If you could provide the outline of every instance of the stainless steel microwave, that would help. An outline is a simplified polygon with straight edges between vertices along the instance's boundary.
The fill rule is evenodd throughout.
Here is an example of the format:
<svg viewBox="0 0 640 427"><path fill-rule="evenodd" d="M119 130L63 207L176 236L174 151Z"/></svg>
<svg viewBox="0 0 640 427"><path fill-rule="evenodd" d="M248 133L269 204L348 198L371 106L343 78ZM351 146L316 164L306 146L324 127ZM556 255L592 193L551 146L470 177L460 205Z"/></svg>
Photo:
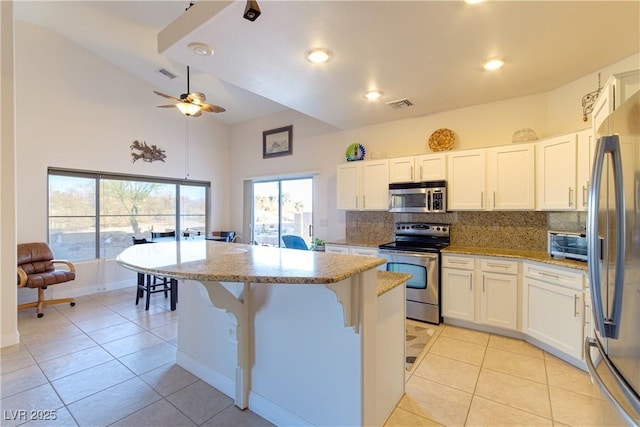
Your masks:
<svg viewBox="0 0 640 427"><path fill-rule="evenodd" d="M442 213L446 212L447 201L446 194L446 181L425 181L427 182L407 183L395 183L389 185L389 212L428 213Z"/></svg>

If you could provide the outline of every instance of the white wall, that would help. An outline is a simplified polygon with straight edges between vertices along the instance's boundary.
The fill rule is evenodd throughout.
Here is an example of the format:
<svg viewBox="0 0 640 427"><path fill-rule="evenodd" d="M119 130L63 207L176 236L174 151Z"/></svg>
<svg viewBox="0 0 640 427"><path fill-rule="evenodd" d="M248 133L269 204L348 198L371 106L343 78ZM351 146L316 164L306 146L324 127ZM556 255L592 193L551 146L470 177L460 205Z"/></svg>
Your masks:
<svg viewBox="0 0 640 427"><path fill-rule="evenodd" d="M211 117L187 118L176 110L154 108L166 101L152 92L154 87L59 36L38 26L16 21L16 92L17 186L17 242L47 241L47 167L54 167L177 178L185 178L188 172L189 179L211 181L211 230L225 227L229 220L229 210L225 202L229 197L228 179L229 171L229 126ZM47 290L52 296L85 294L124 284L133 285L132 273L121 268L113 261L100 260L77 263L78 272L76 281L51 287ZM131 162L130 145L135 140L155 144L166 151L166 162ZM33 299L35 291L20 289L19 300Z"/></svg>
<svg viewBox="0 0 640 427"><path fill-rule="evenodd" d="M13 1L1 1L0 6L0 65L1 69L0 94L0 121L2 125L0 131L0 204L0 305L0 347L12 345L19 342L16 312L15 308L17 299L15 266L16 262L16 207L15 150L16 152L14 113L14 60Z"/></svg>
<svg viewBox="0 0 640 427"><path fill-rule="evenodd" d="M344 237L344 212L335 209L335 168L338 163L345 162L344 152L349 143L358 142L365 146L368 158L376 151L387 157L396 157L430 152L427 145L429 135L438 128L451 128L457 135L456 150L509 144L515 131L524 127L533 128L540 138L589 127L591 123L582 121L581 97L597 87L597 79L592 74L547 93L469 107L416 118L388 122L344 131L321 126L320 122L293 111L286 112L234 126L231 135L231 157L243 159L235 165L231 172L231 207L233 212L242 212L242 180L248 177L270 175L274 176L308 170L320 170L316 180L316 202L314 208L315 235L320 238L339 239ZM274 159L262 159L261 145L262 131L293 123L293 155ZM601 70L603 85L610 74L640 68L640 53ZM242 230L241 215L232 216L231 229Z"/></svg>

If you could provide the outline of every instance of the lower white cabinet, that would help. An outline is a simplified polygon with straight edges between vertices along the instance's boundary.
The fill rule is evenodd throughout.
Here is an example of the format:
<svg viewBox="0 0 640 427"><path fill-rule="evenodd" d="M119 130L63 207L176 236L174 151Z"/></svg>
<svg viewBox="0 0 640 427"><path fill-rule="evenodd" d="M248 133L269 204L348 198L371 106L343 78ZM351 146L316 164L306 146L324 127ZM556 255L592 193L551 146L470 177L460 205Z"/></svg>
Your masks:
<svg viewBox="0 0 640 427"><path fill-rule="evenodd" d="M582 359L584 323L583 279L580 273L572 272L559 268L535 265L524 263L523 290L523 314L522 318L523 330L525 334L545 343L578 360Z"/></svg>
<svg viewBox="0 0 640 427"><path fill-rule="evenodd" d="M332 253L352 255L369 256L376 257L378 256L378 252L377 248L361 246L353 246L333 244L325 244L325 253Z"/></svg>
<svg viewBox="0 0 640 427"><path fill-rule="evenodd" d="M518 330L518 261L505 260L495 258L452 256L443 254L442 283L442 315L446 318L462 320L512 330Z"/></svg>

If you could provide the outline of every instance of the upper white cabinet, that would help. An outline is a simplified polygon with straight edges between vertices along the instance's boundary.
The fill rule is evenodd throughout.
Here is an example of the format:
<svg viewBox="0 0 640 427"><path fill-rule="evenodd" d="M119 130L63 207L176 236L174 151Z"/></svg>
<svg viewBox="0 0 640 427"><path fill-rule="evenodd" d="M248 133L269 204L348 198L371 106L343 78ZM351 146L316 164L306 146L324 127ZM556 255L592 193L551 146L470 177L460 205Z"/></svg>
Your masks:
<svg viewBox="0 0 640 427"><path fill-rule="evenodd" d="M519 144L507 146L491 148L487 150L487 185L488 209L497 210L535 210L535 144Z"/></svg>
<svg viewBox="0 0 640 427"><path fill-rule="evenodd" d="M447 188L448 210L485 210L485 165L486 149L478 149L464 151L448 153L447 172L447 179L448 183Z"/></svg>
<svg viewBox="0 0 640 427"><path fill-rule="evenodd" d="M636 70L628 72L617 74L610 76L602 89L593 109L592 114L593 132L597 133L600 127L607 117L619 106L634 93L640 89L640 70ZM607 129L602 129L599 133L608 134Z"/></svg>
<svg viewBox="0 0 640 427"><path fill-rule="evenodd" d="M389 183L416 182L446 180L446 156L443 152L436 154L430 154L415 156L396 158L389 160Z"/></svg>
<svg viewBox="0 0 640 427"><path fill-rule="evenodd" d="M577 210L586 211L587 209L588 194L590 185L590 176L595 146L595 142L593 133L591 129L588 129L577 133L577 153L576 157L577 163L577 202L576 206Z"/></svg>
<svg viewBox="0 0 640 427"><path fill-rule="evenodd" d="M374 160L372 161L361 161L342 164L337 167L337 208L348 210L388 210L388 187L389 181L388 176L388 160Z"/></svg>
<svg viewBox="0 0 640 427"><path fill-rule="evenodd" d="M550 138L536 143L537 177L537 207L541 210L576 210L576 145L577 133Z"/></svg>

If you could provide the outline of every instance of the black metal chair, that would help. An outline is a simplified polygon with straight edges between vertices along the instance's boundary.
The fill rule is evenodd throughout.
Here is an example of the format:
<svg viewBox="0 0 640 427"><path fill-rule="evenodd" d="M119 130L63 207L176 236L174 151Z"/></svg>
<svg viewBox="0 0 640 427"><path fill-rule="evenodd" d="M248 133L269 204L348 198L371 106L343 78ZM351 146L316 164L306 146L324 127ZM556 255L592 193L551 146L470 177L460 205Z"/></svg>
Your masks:
<svg viewBox="0 0 640 427"><path fill-rule="evenodd" d="M137 273L136 305L138 305L140 299L144 297L146 291L145 306L145 311L149 310L151 294L163 292L166 299L170 294L171 298L170 303L172 312L176 309L177 299L177 280L159 276ZM145 238L136 239L138 238L132 237L133 245L140 244L155 243L150 241ZM175 232L172 233L175 237ZM169 236L161 236L164 237L171 237Z"/></svg>

